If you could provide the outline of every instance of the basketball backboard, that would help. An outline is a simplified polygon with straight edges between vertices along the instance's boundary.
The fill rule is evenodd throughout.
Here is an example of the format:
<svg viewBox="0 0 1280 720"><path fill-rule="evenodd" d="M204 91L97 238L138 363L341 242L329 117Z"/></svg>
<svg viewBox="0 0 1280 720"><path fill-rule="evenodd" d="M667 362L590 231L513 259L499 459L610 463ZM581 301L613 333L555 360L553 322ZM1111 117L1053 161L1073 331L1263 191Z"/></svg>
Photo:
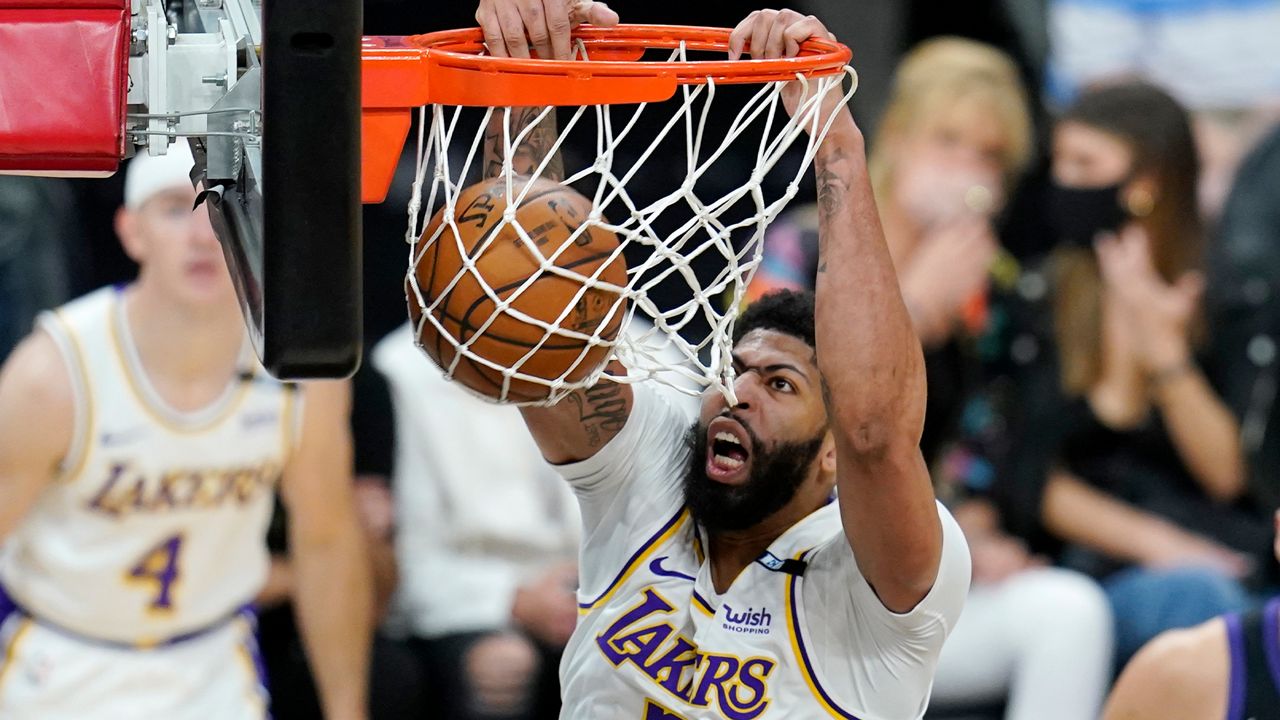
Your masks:
<svg viewBox="0 0 1280 720"><path fill-rule="evenodd" d="M267 370L281 378L334 377L350 374L358 366L361 339L360 108L361 0L270 0L264 8L257 0L0 0L0 94L13 109L0 124L0 172L93 176L109 174L135 152L165 153L172 142L190 142L197 162L192 181L198 182L229 264L254 345Z"/></svg>
<svg viewBox="0 0 1280 720"><path fill-rule="evenodd" d="M196 157L203 157L211 218L222 242L260 358L273 375L286 378L329 377L350 374L359 365L361 326L361 239L359 190L359 82L361 5L359 0L331 0L322 4L297 0L271 0L261 10L260 33L253 33L254 8L245 0L198 0L187 5L186 17L195 32L212 32L237 14L247 19L250 32L236 54L244 59L239 82L215 102L207 129L227 135L207 135ZM257 114L236 112L256 105Z"/></svg>

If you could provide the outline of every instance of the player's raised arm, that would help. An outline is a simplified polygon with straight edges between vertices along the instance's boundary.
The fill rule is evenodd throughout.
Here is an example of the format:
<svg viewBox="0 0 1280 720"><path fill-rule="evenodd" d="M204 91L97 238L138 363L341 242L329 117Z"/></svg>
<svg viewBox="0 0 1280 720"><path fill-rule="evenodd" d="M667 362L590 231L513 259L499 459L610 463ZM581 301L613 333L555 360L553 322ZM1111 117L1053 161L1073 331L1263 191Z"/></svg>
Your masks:
<svg viewBox="0 0 1280 720"><path fill-rule="evenodd" d="M55 475L72 442L75 419L74 395L68 379L68 371L53 340L44 332L36 332L23 341L13 352L0 372L0 545L17 526Z"/></svg>
<svg viewBox="0 0 1280 720"><path fill-rule="evenodd" d="M927 595L937 577L942 547L942 529L928 472L919 447L925 408L924 355L906 310L878 216L867 171L864 140L847 107L841 107L830 131L815 157L820 225L816 294L816 352L837 452L837 482L842 520L860 570L886 607L897 612L909 611ZM766 10L753 13L733 31L734 48L742 50L746 42L753 57L793 56L804 39L831 36L818 20L794 12ZM798 91L798 82L789 91L793 97Z"/></svg>
<svg viewBox="0 0 1280 720"><path fill-rule="evenodd" d="M345 382L318 382L306 384L301 439L286 468L281 493L288 510L295 607L311 666L315 673L326 717L332 720L365 717L369 654L372 630L371 576L362 531L356 514L352 483L352 450L349 426L349 385Z"/></svg>
<svg viewBox="0 0 1280 720"><path fill-rule="evenodd" d="M585 21L601 26L617 24L618 16L603 3L586 0L482 0L476 14L490 55L528 58L530 46L542 57L571 58L570 28ZM522 408L523 417L545 458L556 465L590 458L622 428L630 414L633 399L631 387L605 380L590 389L575 392L554 406ZM551 151L557 136L554 112L550 113L511 150L512 169L519 175L532 175ZM484 175L491 178L500 174L505 162L503 111L495 110L484 138ZM513 139L544 112L540 107L511 108L509 134ZM541 177L557 180L564 179L563 164L557 152L542 171ZM610 372L626 372L616 362Z"/></svg>

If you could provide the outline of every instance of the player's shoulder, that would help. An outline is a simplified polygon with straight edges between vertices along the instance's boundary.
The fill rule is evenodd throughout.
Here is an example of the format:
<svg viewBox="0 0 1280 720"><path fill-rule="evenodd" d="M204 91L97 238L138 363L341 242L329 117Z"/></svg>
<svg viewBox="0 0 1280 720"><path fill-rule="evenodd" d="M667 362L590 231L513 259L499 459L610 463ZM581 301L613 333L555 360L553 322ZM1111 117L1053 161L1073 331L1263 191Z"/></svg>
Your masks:
<svg viewBox="0 0 1280 720"><path fill-rule="evenodd" d="M1209 716L1225 696L1230 673L1230 652L1225 620L1216 618L1195 627L1166 631L1147 643L1126 666L1117 682L1104 717L1108 720L1138 720L1158 717L1169 720Z"/></svg>
<svg viewBox="0 0 1280 720"><path fill-rule="evenodd" d="M76 421L76 397L66 363L61 359L59 347L46 332L37 329L17 346L0 369L0 435L15 441L13 449L33 458L47 454L50 458L65 452L71 443Z"/></svg>
<svg viewBox="0 0 1280 720"><path fill-rule="evenodd" d="M105 322L104 316L120 298L121 290L111 285L99 288L69 301L56 309L41 314L39 325L47 325L51 319L57 325L72 331L84 331L88 326L99 327Z"/></svg>
<svg viewBox="0 0 1280 720"><path fill-rule="evenodd" d="M1219 617L1190 628L1170 630L1159 635L1151 641L1134 657L1133 665L1146 672L1159 674L1169 680L1185 680L1202 676L1207 665L1215 660L1221 660L1224 666L1228 661L1228 639L1225 619Z"/></svg>
<svg viewBox="0 0 1280 720"><path fill-rule="evenodd" d="M73 407L74 395L70 384L67 366L62 357L62 352L50 334L42 329L36 329L19 343L11 353L0 370L0 393L11 399L17 399L34 407L52 405L52 410L64 406L69 409Z"/></svg>

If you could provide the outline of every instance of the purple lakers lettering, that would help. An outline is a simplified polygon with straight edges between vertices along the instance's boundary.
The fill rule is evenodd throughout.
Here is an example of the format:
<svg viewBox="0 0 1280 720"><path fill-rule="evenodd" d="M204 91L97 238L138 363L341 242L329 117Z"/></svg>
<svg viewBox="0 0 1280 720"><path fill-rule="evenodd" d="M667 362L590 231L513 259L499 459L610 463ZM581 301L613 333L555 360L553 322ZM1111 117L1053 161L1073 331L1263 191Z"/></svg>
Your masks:
<svg viewBox="0 0 1280 720"><path fill-rule="evenodd" d="M281 472L281 466L271 460L260 464L220 468L197 468L173 469L151 477L125 461L113 463L97 491L87 504L88 510L118 519L137 513L154 513L180 510L213 509L233 504L244 506L263 493L273 491Z"/></svg>
<svg viewBox="0 0 1280 720"><path fill-rule="evenodd" d="M720 713L731 720L750 720L761 715L768 706L768 677L777 665L775 661L760 657L742 658L732 655L703 652L666 620L677 608L651 588L645 588L640 601L625 612L595 640L607 660L616 667L630 662L669 694L694 707L718 706Z"/></svg>

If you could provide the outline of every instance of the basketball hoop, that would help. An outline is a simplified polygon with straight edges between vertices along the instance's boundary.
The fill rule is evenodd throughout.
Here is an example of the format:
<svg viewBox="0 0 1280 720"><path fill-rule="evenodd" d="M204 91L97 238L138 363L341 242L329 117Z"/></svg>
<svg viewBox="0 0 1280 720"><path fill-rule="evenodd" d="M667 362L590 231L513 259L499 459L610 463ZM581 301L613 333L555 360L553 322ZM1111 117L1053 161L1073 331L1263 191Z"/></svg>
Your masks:
<svg viewBox="0 0 1280 720"><path fill-rule="evenodd" d="M406 136L412 108L419 108L418 155L406 237L412 249L428 215L443 207L451 218L461 190L480 180L485 130L499 126L508 209L518 207L528 186L545 173L552 159L594 129L593 157L566 161L563 181L590 199L594 210L585 223L615 234L629 262L625 287L608 286L620 299L610 312L623 314L626 327L638 312L653 323L648 333L605 338L531 318L520 318L544 331L524 359L555 338L609 346L630 372L625 376L603 375L621 383L653 378L689 393L689 384L661 379L674 375L699 387L713 386L733 401L730 337L746 287L761 261L764 230L794 196L836 114L825 100L834 93L845 104L857 88L848 48L828 39L808 39L794 58L727 60L730 30L698 27L624 25L611 28L581 27L574 31L574 61L488 57L479 28L400 38L364 39L364 200L382 200ZM448 338L456 350L450 374L462 359L485 365L511 381L542 383L549 390L545 405L598 381L604 370L544 379L521 371L522 360L503 367L470 351L476 335ZM564 107L555 144L531 173L515 174L513 152L558 107ZM424 322L448 336L416 282L415 269L433 242L455 242L457 229L451 221L440 224L410 257L405 290ZM729 93L723 86L760 86L743 88L728 126L707 135L714 100ZM645 173L680 165L684 177L652 198L638 198ZM675 307L661 308L650 295L659 284L685 283L691 299ZM565 277L566 270L552 265L558 248L538 249L510 211L504 219L531 251L543 253L545 270ZM541 107L537 118L523 126L513 125L512 107ZM800 82L800 98L790 115L782 106L783 87ZM513 299L486 288L490 300L505 312ZM576 275L582 294L600 282L597 276ZM673 348L686 364L673 369L668 358ZM711 328L703 337L686 337L698 324ZM519 404L504 391L498 401Z"/></svg>

